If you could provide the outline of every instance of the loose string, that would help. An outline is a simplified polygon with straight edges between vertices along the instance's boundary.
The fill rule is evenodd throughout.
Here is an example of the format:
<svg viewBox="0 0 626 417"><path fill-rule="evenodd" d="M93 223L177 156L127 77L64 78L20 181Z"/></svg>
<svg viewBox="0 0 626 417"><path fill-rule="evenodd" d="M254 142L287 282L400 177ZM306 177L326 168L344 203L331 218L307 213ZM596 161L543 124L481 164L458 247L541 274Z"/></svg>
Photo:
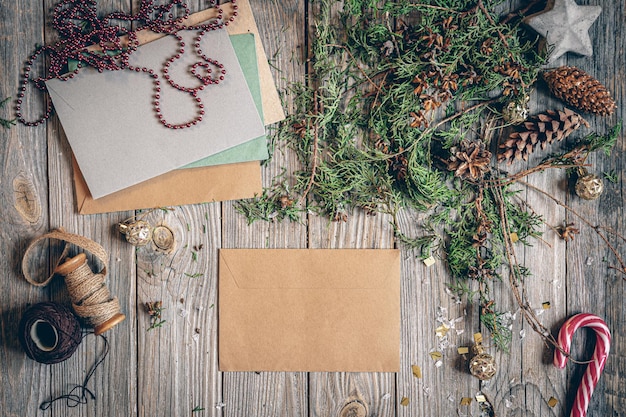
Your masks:
<svg viewBox="0 0 626 417"><path fill-rule="evenodd" d="M87 387L90 380L93 376L98 368L105 360L109 353L109 346L108 339L103 334L99 335L104 342L104 349L99 359L94 363L83 381L81 385L76 385L67 393L41 403L39 408L42 410L48 410L55 402L65 400L66 407L73 408L88 402L89 398L95 400L97 395ZM82 338L83 339L89 335L95 333L90 331L84 334Z"/></svg>

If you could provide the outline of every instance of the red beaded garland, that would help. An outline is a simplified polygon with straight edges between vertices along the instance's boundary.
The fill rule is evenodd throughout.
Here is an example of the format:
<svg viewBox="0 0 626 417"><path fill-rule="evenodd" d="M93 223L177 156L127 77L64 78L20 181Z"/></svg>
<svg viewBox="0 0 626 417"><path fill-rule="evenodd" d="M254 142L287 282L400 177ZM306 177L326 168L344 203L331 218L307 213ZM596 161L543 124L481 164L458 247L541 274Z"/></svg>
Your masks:
<svg viewBox="0 0 626 417"><path fill-rule="evenodd" d="M38 126L49 118L54 107L48 96L44 114L36 121L28 121L23 116L22 107L27 87L31 82L37 90L47 92L45 81L55 78L65 81L73 78L83 65L92 66L99 72L124 70L147 74L152 78L154 87L153 108L158 119L165 127L178 130L191 127L201 122L205 113L202 99L197 94L208 85L217 84L225 78L226 71L221 63L207 56L200 47L203 36L209 31L224 28L234 17L223 22L223 9L217 8L217 19L207 24L187 27L181 23L191 14L188 5L181 0L171 0L166 4L155 4L155 0L142 0L139 10L135 15L118 12L111 13L101 18L97 16L96 0L63 0L54 7L52 17L52 25L59 33L61 40L52 45L39 47L29 58L26 63L15 106L17 120L27 126ZM162 33L175 38L178 44L177 52L167 59L161 69L163 76L171 86L180 91L191 95L195 99L197 115L190 121L171 125L162 114L160 103L161 84L158 74L151 68L129 65L129 58L139 45L136 32L143 29L149 29L156 33ZM178 33L181 30L198 30L193 45L199 61L191 66L191 74L201 82L197 87L185 87L175 82L169 74L169 68L172 63L181 58L185 51L185 43ZM45 57L49 58L48 76L31 78L33 65L36 60ZM129 30L118 24L111 24L115 21L139 24L139 28L134 31ZM91 51L86 48L95 44L100 47L100 51ZM236 0L230 0L236 17L237 13ZM67 71L71 62L76 62L76 70ZM121 43L124 36L128 39L126 47ZM218 7L214 0L210 0L211 7ZM174 10L183 16L175 18Z"/></svg>

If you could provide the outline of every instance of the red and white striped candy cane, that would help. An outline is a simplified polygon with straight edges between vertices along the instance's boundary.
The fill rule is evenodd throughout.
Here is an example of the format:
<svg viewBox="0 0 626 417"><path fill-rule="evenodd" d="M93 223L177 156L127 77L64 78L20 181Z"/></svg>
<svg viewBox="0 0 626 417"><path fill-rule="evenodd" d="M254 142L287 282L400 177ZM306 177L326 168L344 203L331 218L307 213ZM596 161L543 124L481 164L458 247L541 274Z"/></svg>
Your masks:
<svg viewBox="0 0 626 417"><path fill-rule="evenodd" d="M608 356L610 348L611 335L607 325L600 317L590 314L583 313L572 316L564 323L560 330L557 341L565 353L558 349L555 350L554 359L554 365L563 369L566 365L571 344L573 335L579 327L589 327L593 329L596 335L596 344L593 356L585 372L575 398L570 417L585 417L591 396L602 372Z"/></svg>

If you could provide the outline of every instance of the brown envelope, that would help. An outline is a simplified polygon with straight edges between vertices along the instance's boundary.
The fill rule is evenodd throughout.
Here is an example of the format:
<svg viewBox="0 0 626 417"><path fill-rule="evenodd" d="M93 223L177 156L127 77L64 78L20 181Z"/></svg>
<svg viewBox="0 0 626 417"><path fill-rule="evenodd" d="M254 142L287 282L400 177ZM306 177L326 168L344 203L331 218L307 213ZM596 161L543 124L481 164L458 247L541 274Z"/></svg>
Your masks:
<svg viewBox="0 0 626 417"><path fill-rule="evenodd" d="M262 193L259 161L177 170L165 174L96 200L92 198L84 179L72 157L77 208L80 214L90 214L187 204L250 198ZM251 33L255 35L264 119L266 125L277 122L285 118L281 103L261 41L257 26L248 0L238 0L238 17L227 27L229 35ZM190 24L195 24L213 17L214 10L210 9L190 16ZM141 43L158 39L159 35L148 31ZM230 2L221 6L227 14L231 12Z"/></svg>
<svg viewBox="0 0 626 417"><path fill-rule="evenodd" d="M249 198L262 192L260 165L259 161L194 168L173 170L156 178L108 195L96 200L92 199L85 181L75 160L73 158L73 169L78 210L80 214L89 214L133 210L141 208L152 208L245 198Z"/></svg>
<svg viewBox="0 0 626 417"><path fill-rule="evenodd" d="M399 372L400 354L400 254L399 250L359 249L220 249L219 254L219 366L221 371Z"/></svg>

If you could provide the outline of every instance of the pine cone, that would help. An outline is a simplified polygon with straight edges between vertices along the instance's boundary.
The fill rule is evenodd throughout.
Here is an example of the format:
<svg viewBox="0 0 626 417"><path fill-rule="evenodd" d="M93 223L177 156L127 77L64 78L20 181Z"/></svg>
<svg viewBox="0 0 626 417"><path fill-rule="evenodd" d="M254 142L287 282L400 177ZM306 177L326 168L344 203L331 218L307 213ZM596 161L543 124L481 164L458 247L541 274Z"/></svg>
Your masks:
<svg viewBox="0 0 626 417"><path fill-rule="evenodd" d="M485 173L489 171L489 165L491 157L491 152L487 150L484 142L473 140L462 140L458 146L454 146L450 150L451 155L449 159L444 161L449 171L455 171L455 176L463 178L478 179L483 177Z"/></svg>
<svg viewBox="0 0 626 417"><path fill-rule="evenodd" d="M513 132L506 141L499 146L500 150L497 161L501 162L508 160L509 164L518 159L528 160L528 157L536 148L539 144L543 150L555 140L560 141L568 136L582 125L589 127L589 123L578 114L566 108L562 111L549 110L530 119L523 124L525 131Z"/></svg>
<svg viewBox="0 0 626 417"><path fill-rule="evenodd" d="M601 115L611 115L616 107L616 105L609 92L600 82L585 72L575 67L563 66L543 73L543 76L547 83L552 93L558 98L575 108L584 111L594 113Z"/></svg>

